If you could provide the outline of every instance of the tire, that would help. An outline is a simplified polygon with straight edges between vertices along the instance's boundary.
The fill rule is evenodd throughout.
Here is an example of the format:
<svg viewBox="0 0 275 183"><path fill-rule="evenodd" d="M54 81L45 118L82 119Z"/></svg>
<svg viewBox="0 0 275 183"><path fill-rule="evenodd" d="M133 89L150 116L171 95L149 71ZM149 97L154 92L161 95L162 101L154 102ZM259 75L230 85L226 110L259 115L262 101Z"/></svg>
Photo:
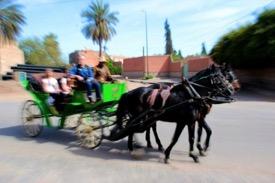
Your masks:
<svg viewBox="0 0 275 183"><path fill-rule="evenodd" d="M39 135L42 132L43 128L43 118L41 110L39 106L34 101L30 100L29 100L25 102L22 109L22 125L24 129L25 134L30 137L35 137Z"/></svg>
<svg viewBox="0 0 275 183"><path fill-rule="evenodd" d="M100 116L96 113L90 112L92 113L83 113L79 118L79 124L75 132L80 142L80 144L81 146L89 149L93 149L97 147L101 144L103 137L103 133L102 122Z"/></svg>

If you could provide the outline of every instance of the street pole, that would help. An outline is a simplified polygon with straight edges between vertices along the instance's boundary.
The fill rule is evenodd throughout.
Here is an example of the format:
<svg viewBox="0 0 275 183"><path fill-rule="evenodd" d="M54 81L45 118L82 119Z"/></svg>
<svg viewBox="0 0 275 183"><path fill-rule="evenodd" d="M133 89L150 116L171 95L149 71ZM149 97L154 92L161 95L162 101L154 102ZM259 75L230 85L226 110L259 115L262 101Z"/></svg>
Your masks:
<svg viewBox="0 0 275 183"><path fill-rule="evenodd" d="M148 34L147 19L147 14L146 10L143 10L143 11L145 15L145 27L146 41L145 39L146 43L146 56L145 67L145 71L147 77L149 75L149 71L148 56Z"/></svg>

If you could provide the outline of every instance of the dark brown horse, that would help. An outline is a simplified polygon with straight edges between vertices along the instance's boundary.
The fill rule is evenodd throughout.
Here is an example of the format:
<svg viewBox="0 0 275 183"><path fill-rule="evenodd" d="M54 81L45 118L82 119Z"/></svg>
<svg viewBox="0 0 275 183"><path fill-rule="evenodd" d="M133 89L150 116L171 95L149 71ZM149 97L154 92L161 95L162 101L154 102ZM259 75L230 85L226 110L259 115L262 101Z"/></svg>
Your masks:
<svg viewBox="0 0 275 183"><path fill-rule="evenodd" d="M222 100L213 100L205 99L204 102L205 103L203 108L201 111L200 117L198 120L197 143L197 147L199 151L200 155L205 156L204 152L208 149L210 143L210 139L212 132L211 128L210 128L205 119L206 115L210 112L211 109L213 104L217 104L226 103L230 102L230 100L224 100L224 98L233 94L233 90L225 93L212 93L212 97L215 95L216 98L217 96L222 98ZM237 78L232 69L229 65L222 65L220 68L222 73L225 77L228 82L231 83L232 87L233 87L234 91L236 91L240 89L240 85ZM152 128L156 142L160 151L163 151L163 147L159 138L158 135L156 127L156 123L152 124ZM146 130L146 136L147 146L148 148L152 148L152 146L150 138L150 128ZM200 75L198 74L188 79L192 82L195 88L200 87L199 85L195 85L195 83L199 78L200 80ZM204 145L204 147L201 146L201 142L202 130L203 128L206 132L206 139ZM149 86L149 87L157 89L157 88L161 88L169 86L170 85L166 83L165 85L161 84L156 84Z"/></svg>
<svg viewBox="0 0 275 183"><path fill-rule="evenodd" d="M176 123L175 133L171 143L165 151L165 162L168 162L170 152L177 141L185 125L188 125L189 139L189 143L190 147L189 152L189 156L192 157L195 162L198 162L198 157L193 153L194 139L194 132L195 122L201 118L201 114L205 107L205 101L210 93L225 93L231 90L232 86L226 79L222 73L220 68L213 66L202 71L197 74L199 79L195 82L198 86L194 87L190 86L189 82L185 81L173 87L170 91L170 95L163 106L157 106L163 104L160 98L157 98L153 107L148 103L148 99L151 95L153 91L153 87L141 87L131 91L123 95L119 103L117 111L117 126L112 131L111 135L104 138L111 140L118 140L124 137L128 136L128 147L131 152L133 149L132 141L134 133L139 133L143 132L152 126L157 120ZM198 87L203 86L205 87Z"/></svg>

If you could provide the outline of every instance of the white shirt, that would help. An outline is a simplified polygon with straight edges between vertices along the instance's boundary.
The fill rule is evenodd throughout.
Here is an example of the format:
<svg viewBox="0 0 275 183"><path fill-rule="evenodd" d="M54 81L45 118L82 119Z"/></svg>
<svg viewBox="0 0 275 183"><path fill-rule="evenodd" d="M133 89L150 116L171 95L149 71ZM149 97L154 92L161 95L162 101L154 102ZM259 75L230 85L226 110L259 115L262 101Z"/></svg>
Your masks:
<svg viewBox="0 0 275 183"><path fill-rule="evenodd" d="M65 86L67 86L67 79L63 77L60 81L61 84ZM62 90L62 93L67 94L71 93L69 92L71 91L66 91Z"/></svg>
<svg viewBox="0 0 275 183"><path fill-rule="evenodd" d="M53 93L58 93L59 91L59 86L57 80L55 78L51 77L52 78L46 78L42 79L42 83L45 88L43 89L47 91L44 92Z"/></svg>

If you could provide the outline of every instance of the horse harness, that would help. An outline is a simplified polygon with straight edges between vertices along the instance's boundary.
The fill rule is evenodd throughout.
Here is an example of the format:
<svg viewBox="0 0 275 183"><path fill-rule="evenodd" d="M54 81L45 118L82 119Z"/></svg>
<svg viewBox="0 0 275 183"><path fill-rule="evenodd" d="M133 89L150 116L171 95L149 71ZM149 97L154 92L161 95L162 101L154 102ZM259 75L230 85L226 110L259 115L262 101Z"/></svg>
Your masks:
<svg viewBox="0 0 275 183"><path fill-rule="evenodd" d="M221 90L222 89L217 88L213 89L203 85L197 84L197 83L186 80L184 80L184 85L191 98L180 102L171 106L169 106L165 107L165 105L167 100L171 94L170 90L174 87L173 86L169 86L165 87L164 86L160 84L160 88L158 89L153 89L152 91L147 98L145 93L140 96L140 100L142 104L143 103L145 102L148 106L149 104L149 109L143 112L136 117L138 118L133 119L132 124L137 125L139 125L145 122L150 120L155 119L160 116L166 112L176 108L187 103L192 103L198 106L199 110L199 112L204 116L200 116L199 118L203 117L210 112L212 106L210 102L208 101L213 101L219 103L228 103L234 101L233 99L228 96L224 95ZM195 85L200 87L209 89L213 95L209 94L209 96L205 97L200 96L199 94L192 85ZM216 94L220 94L218 95L224 96L225 100L217 100L212 97ZM211 83L212 81L214 85L215 84L222 81L213 80L215 79L211 78ZM156 105L158 99L161 99L161 105ZM225 87L224 83L220 83L224 86ZM213 75L207 77L214 77L212 76ZM201 79L205 79L206 77L205 78L201 78ZM153 120L152 123L154 122ZM137 123L134 122L139 122Z"/></svg>
<svg viewBox="0 0 275 183"><path fill-rule="evenodd" d="M166 102L169 97L171 93L170 91L172 88L172 86L170 86L164 87L164 86L160 84L160 88L158 89L153 89L153 90L149 96L148 97L146 101L149 105L151 107L152 107L156 106L156 102L157 98L160 99L161 99L162 103L161 101L161 106L158 107L163 108L165 106Z"/></svg>

